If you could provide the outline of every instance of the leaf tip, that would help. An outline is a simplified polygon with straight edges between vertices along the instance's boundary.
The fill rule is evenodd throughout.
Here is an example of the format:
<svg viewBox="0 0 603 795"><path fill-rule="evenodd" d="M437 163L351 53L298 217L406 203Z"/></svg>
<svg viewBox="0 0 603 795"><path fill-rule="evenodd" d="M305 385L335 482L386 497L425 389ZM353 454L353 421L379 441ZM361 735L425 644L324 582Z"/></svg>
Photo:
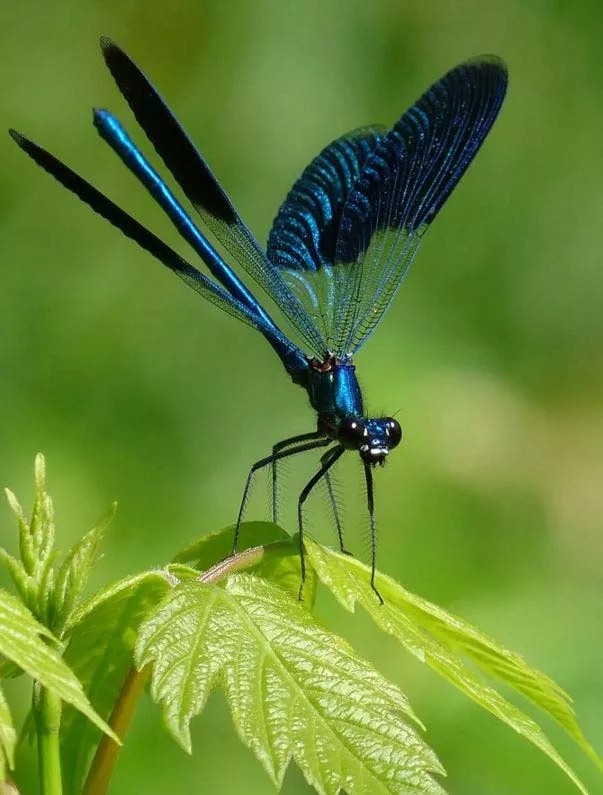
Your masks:
<svg viewBox="0 0 603 795"><path fill-rule="evenodd" d="M35 459L34 468L36 483L43 486L45 481L46 475L46 464L44 455L41 453L37 453Z"/></svg>
<svg viewBox="0 0 603 795"><path fill-rule="evenodd" d="M177 725L172 725L168 719L168 728L173 737L178 744L187 754L192 755L192 743L188 722Z"/></svg>
<svg viewBox="0 0 603 795"><path fill-rule="evenodd" d="M6 498L10 508L18 517L22 517L23 513L22 508L15 495L9 488L5 488L5 492Z"/></svg>

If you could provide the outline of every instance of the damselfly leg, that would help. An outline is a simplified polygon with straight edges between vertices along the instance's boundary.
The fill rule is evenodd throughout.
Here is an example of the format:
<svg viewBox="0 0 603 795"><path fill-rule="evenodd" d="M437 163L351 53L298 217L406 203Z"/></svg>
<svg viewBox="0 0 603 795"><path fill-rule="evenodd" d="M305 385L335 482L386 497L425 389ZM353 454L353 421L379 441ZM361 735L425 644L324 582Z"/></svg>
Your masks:
<svg viewBox="0 0 603 795"><path fill-rule="evenodd" d="M303 542L304 531L303 528L303 506L307 498L313 489L320 480L327 475L332 466L337 462L346 449L338 445L326 452L321 458L321 466L317 473L312 477L301 492L298 502L298 518L299 548L301 571L301 582L299 592L299 599L302 599L306 573L305 560L305 554Z"/></svg>
<svg viewBox="0 0 603 795"><path fill-rule="evenodd" d="M377 596L381 604L385 603L375 584L376 562L376 526L374 510L374 492L372 466L365 461L364 467L367 495L367 504L370 522L371 552L371 579L370 581L371 587Z"/></svg>
<svg viewBox="0 0 603 795"><path fill-rule="evenodd" d="M337 533L340 549L343 554L351 555L352 553L345 548L343 538L343 528L333 484L330 470L325 473L325 479L329 501L333 513L333 517Z"/></svg>
<svg viewBox="0 0 603 795"><path fill-rule="evenodd" d="M255 474L263 468L287 457L322 447L324 447L332 443L331 439L322 437L317 439L312 435L312 440L289 449L281 450L263 458L254 463L249 472L244 490L236 525L233 542L232 554L236 554L240 529Z"/></svg>
<svg viewBox="0 0 603 795"><path fill-rule="evenodd" d="M304 443L320 439L324 439L324 434L320 431L315 431L298 435L281 441L275 444L272 449L273 459L271 468L272 472L272 521L278 525L278 484L277 480L278 472L278 460L275 456L283 450L290 447L297 447Z"/></svg>

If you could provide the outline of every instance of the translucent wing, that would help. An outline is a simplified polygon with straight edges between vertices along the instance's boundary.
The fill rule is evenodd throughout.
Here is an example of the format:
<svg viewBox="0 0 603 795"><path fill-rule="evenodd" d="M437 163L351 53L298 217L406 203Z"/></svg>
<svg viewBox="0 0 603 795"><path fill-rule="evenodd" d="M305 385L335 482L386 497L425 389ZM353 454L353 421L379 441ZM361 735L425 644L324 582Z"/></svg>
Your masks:
<svg viewBox="0 0 603 795"><path fill-rule="evenodd" d="M223 288L201 273L166 244L103 194L50 153L15 130L9 130L10 135L20 148L24 151L39 165L96 212L179 276L182 280L209 301L231 315L262 332L276 348L286 350L292 347L290 342L278 330L268 325L240 302L234 298Z"/></svg>
<svg viewBox="0 0 603 795"><path fill-rule="evenodd" d="M336 263L336 243L344 206L351 190L370 154L376 147L386 130L374 127L357 129L332 142L313 160L295 183L277 214L268 239L267 252L269 260L282 271L289 285L301 302L331 349L337 313L335 298L338 292L342 292L348 277L344 271L349 269L349 263Z"/></svg>
<svg viewBox="0 0 603 795"><path fill-rule="evenodd" d="M146 77L128 56L110 39L103 37L101 43L104 58L112 75L140 125L160 156L208 227L250 277L254 279L278 305L298 332L311 353L322 357L326 349L326 342L306 312L302 303L292 292L280 271L270 263L265 254L238 214L209 167L161 97Z"/></svg>
<svg viewBox="0 0 603 795"><path fill-rule="evenodd" d="M334 303L335 307L333 352L339 356L351 355L361 347L391 303L427 229L464 173L486 137L500 109L507 88L507 72L504 63L495 57L486 56L467 61L449 72L429 89L380 141L368 158L348 197L343 211L336 244L335 267L347 277L335 283Z"/></svg>

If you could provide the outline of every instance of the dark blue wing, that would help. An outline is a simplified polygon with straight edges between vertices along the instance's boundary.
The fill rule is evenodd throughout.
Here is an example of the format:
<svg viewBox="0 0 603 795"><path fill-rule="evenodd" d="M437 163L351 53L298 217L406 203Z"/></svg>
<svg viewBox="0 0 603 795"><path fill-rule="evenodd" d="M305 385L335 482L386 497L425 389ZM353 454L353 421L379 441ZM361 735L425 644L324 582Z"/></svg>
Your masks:
<svg viewBox="0 0 603 795"><path fill-rule="evenodd" d="M335 283L333 333L332 352L339 356L351 355L360 348L389 306L415 255L422 237L478 151L496 118L504 98L508 81L506 67L499 58L485 56L462 63L435 83L380 141L367 160L347 199L342 215L335 251L336 268L347 277Z"/></svg>
<svg viewBox="0 0 603 795"><path fill-rule="evenodd" d="M337 308L334 302L337 282L348 278L335 263L336 244L344 207L350 191L368 158L386 131L372 126L356 130L332 142L313 160L295 183L278 212L268 238L267 251L269 260L281 270L293 291L302 302L331 349Z"/></svg>
<svg viewBox="0 0 603 795"><path fill-rule="evenodd" d="M322 357L326 349L326 343L300 301L293 293L278 268L272 265L259 245L236 211L230 200L198 151L152 84L128 56L110 38L102 37L101 44L104 58L112 75L140 125L160 156L208 227L251 278L262 287L286 315L311 353Z"/></svg>

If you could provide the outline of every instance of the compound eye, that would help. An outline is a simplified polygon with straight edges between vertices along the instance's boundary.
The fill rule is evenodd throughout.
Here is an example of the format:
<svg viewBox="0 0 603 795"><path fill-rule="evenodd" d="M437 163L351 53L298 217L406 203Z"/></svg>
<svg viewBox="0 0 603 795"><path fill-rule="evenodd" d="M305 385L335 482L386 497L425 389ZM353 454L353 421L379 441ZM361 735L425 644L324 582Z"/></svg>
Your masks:
<svg viewBox="0 0 603 795"><path fill-rule="evenodd" d="M389 447L391 449L397 446L400 442L402 438L402 429L399 423L394 419L388 419L386 426L386 435L388 439Z"/></svg>
<svg viewBox="0 0 603 795"><path fill-rule="evenodd" d="M365 442L368 437L368 432L363 421L354 417L350 417L342 420L337 429L337 440L347 449L357 449L361 444Z"/></svg>

